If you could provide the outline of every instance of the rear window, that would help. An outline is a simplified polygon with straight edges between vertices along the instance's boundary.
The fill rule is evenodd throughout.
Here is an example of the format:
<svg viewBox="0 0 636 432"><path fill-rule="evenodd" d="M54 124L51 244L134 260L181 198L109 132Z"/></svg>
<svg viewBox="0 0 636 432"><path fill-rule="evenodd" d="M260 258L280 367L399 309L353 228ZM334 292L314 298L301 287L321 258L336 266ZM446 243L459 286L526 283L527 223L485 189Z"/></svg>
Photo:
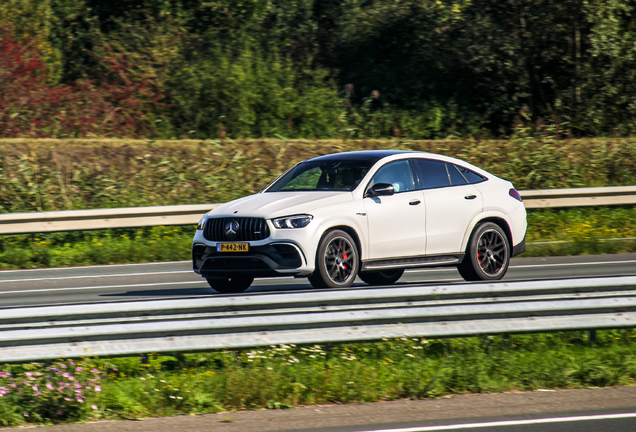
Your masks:
<svg viewBox="0 0 636 432"><path fill-rule="evenodd" d="M466 168L456 165L455 166L466 180L468 183L473 184L482 182L488 179Z"/></svg>
<svg viewBox="0 0 636 432"><path fill-rule="evenodd" d="M447 167L449 176L451 180L451 182L453 186L458 185L464 185L468 183L468 182L461 173L460 173L455 165L448 163L447 162Z"/></svg>

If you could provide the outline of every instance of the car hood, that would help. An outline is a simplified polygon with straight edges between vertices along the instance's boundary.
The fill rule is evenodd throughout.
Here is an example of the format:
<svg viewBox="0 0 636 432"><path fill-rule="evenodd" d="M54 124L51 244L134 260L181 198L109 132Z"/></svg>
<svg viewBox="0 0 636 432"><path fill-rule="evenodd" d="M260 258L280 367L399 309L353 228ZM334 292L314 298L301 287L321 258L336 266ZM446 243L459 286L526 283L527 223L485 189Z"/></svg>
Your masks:
<svg viewBox="0 0 636 432"><path fill-rule="evenodd" d="M238 199L222 205L210 211L207 216L223 216L254 217L272 218L297 214L310 213L317 208L324 207L353 200L353 194L350 192L268 192L253 195Z"/></svg>

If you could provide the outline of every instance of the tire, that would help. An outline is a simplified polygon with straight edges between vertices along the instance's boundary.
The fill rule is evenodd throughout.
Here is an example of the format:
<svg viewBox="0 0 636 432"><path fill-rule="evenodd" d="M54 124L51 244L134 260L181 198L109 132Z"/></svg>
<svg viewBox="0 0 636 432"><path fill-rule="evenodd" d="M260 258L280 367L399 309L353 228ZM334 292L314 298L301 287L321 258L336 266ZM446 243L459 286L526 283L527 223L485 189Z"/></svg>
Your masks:
<svg viewBox="0 0 636 432"><path fill-rule="evenodd" d="M211 288L221 293L241 293L247 290L253 282L254 278L247 276L235 276L231 277L207 278L206 279Z"/></svg>
<svg viewBox="0 0 636 432"><path fill-rule="evenodd" d="M509 266L511 250L507 236L499 226L491 222L487 222L477 226L472 233L469 241L464 259L458 267L459 274L467 281L484 281L499 280L503 278Z"/></svg>
<svg viewBox="0 0 636 432"><path fill-rule="evenodd" d="M316 260L316 267L314 273L308 278L313 287L318 288L342 288L351 286L355 280L359 267L359 254L355 243L351 236L345 232L340 230L334 230L327 233L321 240L317 249Z"/></svg>
<svg viewBox="0 0 636 432"><path fill-rule="evenodd" d="M395 269L397 270L376 271L360 272L358 275L362 281L368 284L373 286L382 285L391 285L398 281L402 276L404 272L404 269Z"/></svg>

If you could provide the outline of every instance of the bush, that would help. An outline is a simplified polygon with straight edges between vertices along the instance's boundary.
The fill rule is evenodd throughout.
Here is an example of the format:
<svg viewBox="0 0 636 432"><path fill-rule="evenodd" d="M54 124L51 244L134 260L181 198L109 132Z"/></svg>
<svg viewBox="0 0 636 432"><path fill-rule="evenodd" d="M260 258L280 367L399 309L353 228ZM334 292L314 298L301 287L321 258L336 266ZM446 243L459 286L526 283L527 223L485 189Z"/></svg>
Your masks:
<svg viewBox="0 0 636 432"><path fill-rule="evenodd" d="M130 81L126 72L127 63L122 57L107 59L110 73L119 75L120 83L115 83L104 80L100 84L89 80L82 80L67 85L55 84L56 80L42 60L43 53L34 39L17 40L8 28L1 28L0 33L0 137L76 137L92 135L111 136L135 136L149 131L150 124L149 115L157 101L157 94L142 81Z"/></svg>
<svg viewBox="0 0 636 432"><path fill-rule="evenodd" d="M0 423L7 425L16 424L21 416L23 421L39 423L60 420L78 420L83 414L89 399L101 392L101 371L94 366L83 362L75 362L70 360L65 362L59 361L49 366L45 366L39 363L34 363L4 367L0 372L0 414L4 409L7 416L0 417ZM93 405L92 409L97 409L97 405Z"/></svg>

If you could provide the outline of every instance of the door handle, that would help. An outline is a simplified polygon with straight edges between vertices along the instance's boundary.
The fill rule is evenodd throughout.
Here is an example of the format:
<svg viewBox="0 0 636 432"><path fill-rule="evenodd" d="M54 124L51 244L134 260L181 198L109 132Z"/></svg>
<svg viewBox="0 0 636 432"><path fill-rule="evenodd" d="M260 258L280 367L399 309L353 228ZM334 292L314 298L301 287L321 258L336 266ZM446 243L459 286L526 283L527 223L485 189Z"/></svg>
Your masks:
<svg viewBox="0 0 636 432"><path fill-rule="evenodd" d="M465 196L466 201L467 200L471 200L476 198L476 195L467 195L469 196Z"/></svg>
<svg viewBox="0 0 636 432"><path fill-rule="evenodd" d="M422 202L419 200L414 200L409 202L409 205L414 206L414 205L418 205Z"/></svg>

